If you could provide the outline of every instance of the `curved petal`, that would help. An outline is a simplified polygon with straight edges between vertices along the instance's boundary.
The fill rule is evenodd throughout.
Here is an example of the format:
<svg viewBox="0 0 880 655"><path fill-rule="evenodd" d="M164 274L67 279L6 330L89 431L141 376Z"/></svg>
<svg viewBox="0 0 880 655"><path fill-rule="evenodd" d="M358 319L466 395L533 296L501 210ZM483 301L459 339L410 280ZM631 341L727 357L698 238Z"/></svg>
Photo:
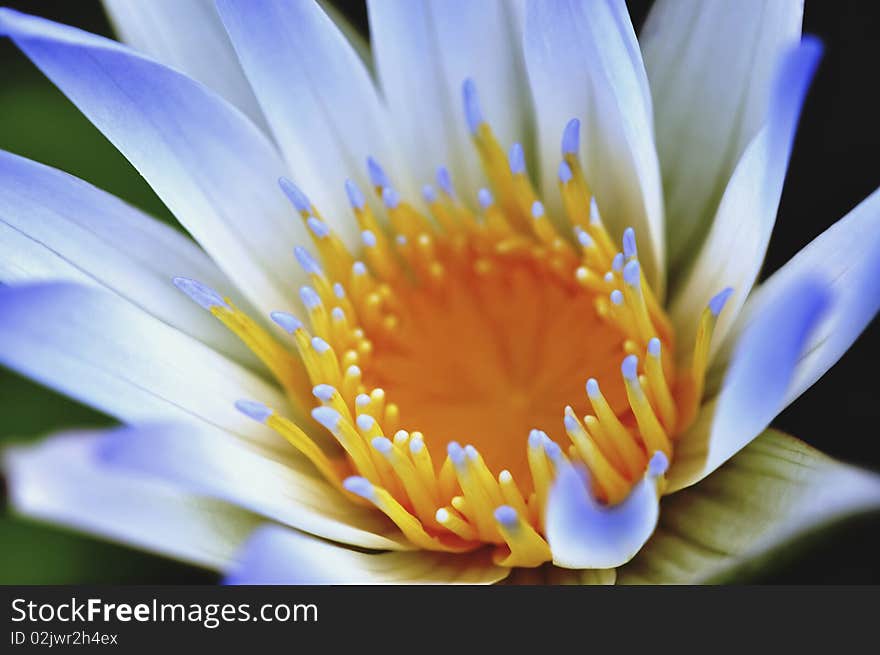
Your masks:
<svg viewBox="0 0 880 655"><path fill-rule="evenodd" d="M674 272L698 246L705 236L722 193L740 157L765 122L773 77L783 53L796 45L800 36L804 0L750 0L735 2L707 2L700 0L658 0L653 6L639 37L653 100L657 147L663 179L667 222L666 231L670 269Z"/></svg>
<svg viewBox="0 0 880 655"><path fill-rule="evenodd" d="M281 392L251 372L114 295L94 288L64 282L0 288L0 363L80 401L127 422L167 419L209 424L256 442L280 448L278 436L266 427L241 415L233 405L240 398L258 398L280 408L288 406Z"/></svg>
<svg viewBox="0 0 880 655"><path fill-rule="evenodd" d="M3 469L7 476L10 501L15 511L38 519L56 523L199 565L221 570L226 568L245 539L264 520L251 513L219 501L199 497L182 491L167 483L102 466L96 456L96 448L105 436L103 432L72 432L57 435L33 445L13 447L3 451Z"/></svg>
<svg viewBox="0 0 880 655"><path fill-rule="evenodd" d="M716 327L713 342L714 353L739 311L759 274L774 224L801 108L822 51L821 45L815 38L805 37L803 41L783 58L774 84L767 123L749 145L737 166L724 193L710 231L692 266L673 297L670 314L681 343L692 343L698 322L694 319L718 291L726 287L735 289Z"/></svg>
<svg viewBox="0 0 880 655"><path fill-rule="evenodd" d="M587 178L595 194L599 208L615 238L620 237L626 227L631 226L636 230L647 275L654 288L661 292L664 284L664 240L662 194L658 160L653 138L653 120L646 76L633 29L623 1L611 0L583 3L572 0L530 0L526 7L525 30L525 55L532 92L536 104L540 164L545 200L551 203L551 208L560 206L556 175L561 156L559 143L566 123L574 117L581 119L584 134L582 154Z"/></svg>
<svg viewBox="0 0 880 655"><path fill-rule="evenodd" d="M119 430L107 436L101 452L102 458L112 467L164 479L200 495L219 499L324 538L370 549L405 549L410 547L399 539L399 531L371 507L354 504L326 482L304 458L278 458L269 453L261 452L244 443L226 439L212 431L181 424L162 424Z"/></svg>
<svg viewBox="0 0 880 655"><path fill-rule="evenodd" d="M370 554L349 550L314 538L305 534L275 526L267 526L258 530L244 546L226 580L226 584L348 585L363 584L490 584L502 579L509 573L509 569L493 565L487 548L472 554L448 554L419 551Z"/></svg>
<svg viewBox="0 0 880 655"><path fill-rule="evenodd" d="M560 471L551 491L547 507L546 530L555 565L575 569L612 569L630 560L649 538L656 525L659 513L658 477L665 473L667 461L661 453L656 453L645 476L622 502L608 508L594 499L582 472L570 465Z"/></svg>
<svg viewBox="0 0 880 655"><path fill-rule="evenodd" d="M0 150L0 283L11 283L64 280L104 287L125 298L159 319L241 362L253 367L257 360L247 349L212 317L182 295L171 283L171 275L186 275L218 288L231 288L231 283L195 244L178 232L95 187L66 173Z"/></svg>
<svg viewBox="0 0 880 655"><path fill-rule="evenodd" d="M822 376L848 349L880 309L880 190L876 190L845 216L811 242L760 286L748 300L743 310L742 326L748 325L750 316L758 314L768 306L776 302L776 298L803 277L820 275L827 282L832 304L826 316L813 333L795 368L794 375L783 405L787 406ZM733 338L742 327L734 328Z"/></svg>
<svg viewBox="0 0 880 655"><path fill-rule="evenodd" d="M364 187L370 187L365 164L367 156L372 156L382 163L401 189L411 193L404 168L397 165L386 113L364 65L340 31L314 1L286 2L279 0L219 0L218 10L296 182L306 193L311 201L353 248L359 245L359 233L344 192L346 178L350 177Z"/></svg>
<svg viewBox="0 0 880 655"><path fill-rule="evenodd" d="M652 538L632 562L618 570L618 582L624 584L695 584L727 580L740 567L752 567L795 538L850 515L880 509L880 476L832 460L793 437L771 430L762 434L714 474L696 486L663 499L660 523Z"/></svg>
<svg viewBox="0 0 880 655"><path fill-rule="evenodd" d="M432 180L438 165L448 165L453 172L457 191L470 203L475 203L477 190L485 181L462 109L462 86L465 79L473 79L479 92L484 113L502 144L521 142L529 153L532 149L526 139L530 133L530 105L521 46L521 27L516 18L517 3L503 0L432 2L428 0L369 0L368 5L370 26L379 79L415 179L422 183Z"/></svg>
<svg viewBox="0 0 880 655"><path fill-rule="evenodd" d="M681 488L700 480L713 471L757 436L784 407L798 361L803 355L810 338L829 306L831 298L826 281L811 272L795 280L752 316L739 339L718 395L702 408L696 422L679 440L669 477L669 491Z"/></svg>
<svg viewBox="0 0 880 655"><path fill-rule="evenodd" d="M113 41L49 21L5 9L0 12L0 34L8 35L135 166L173 213L239 287L261 310L294 309L295 281L305 279L289 253L296 243L306 240L305 227L297 220L276 183L286 170L267 138L243 114L200 84Z"/></svg>
<svg viewBox="0 0 880 655"><path fill-rule="evenodd" d="M110 19L122 41L159 62L182 72L216 92L245 113L252 121L263 129L268 127L214 6L214 0L152 0L145 2L138 0L102 0Z"/></svg>

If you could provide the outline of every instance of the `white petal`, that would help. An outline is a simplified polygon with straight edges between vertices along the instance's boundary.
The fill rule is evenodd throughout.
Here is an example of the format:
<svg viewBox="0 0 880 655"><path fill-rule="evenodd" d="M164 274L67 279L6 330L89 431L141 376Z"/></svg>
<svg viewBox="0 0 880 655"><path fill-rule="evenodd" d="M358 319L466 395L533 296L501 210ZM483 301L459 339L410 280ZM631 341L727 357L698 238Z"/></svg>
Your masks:
<svg viewBox="0 0 880 655"><path fill-rule="evenodd" d="M582 125L582 153L586 174L595 194L601 214L617 239L629 225L635 228L645 269L654 288L662 292L664 247L662 194L658 161L653 138L653 121L646 77L632 25L623 2L615 0L587 3L566 0L532 1L527 3L525 25L525 56L537 113L540 164L545 201L557 208L560 204L556 174L561 157L560 144L564 126L571 118L580 118Z"/></svg>
<svg viewBox="0 0 880 655"><path fill-rule="evenodd" d="M168 419L210 424L250 440L277 446L280 440L271 430L241 415L233 405L240 398L256 398L285 412L288 404L276 388L198 341L178 331L107 291L63 282L0 288L0 363L80 401L127 422Z"/></svg>
<svg viewBox="0 0 880 655"><path fill-rule="evenodd" d="M359 234L344 192L345 179L350 177L366 188L370 186L365 163L367 156L372 156L381 163L401 191L412 192L402 167L397 167L386 112L363 63L330 19L314 1L286 2L275 0L219 0L218 9L292 173L294 180L331 224L345 236L350 246L357 247Z"/></svg>
<svg viewBox="0 0 880 655"><path fill-rule="evenodd" d="M414 176L419 183L431 182L439 165L447 165L452 171L457 191L467 202L474 203L477 190L484 178L478 156L467 128L462 106L462 86L465 79L473 78L479 93L483 112L502 144L525 141L530 131L530 102L521 47L521 26L515 15L520 3L498 0L432 2L428 0L373 0L368 2L370 26L379 79ZM530 151L530 142L522 143Z"/></svg>
<svg viewBox="0 0 880 655"><path fill-rule="evenodd" d="M308 238L300 220L295 218L276 181L286 170L266 136L240 112L200 84L113 41L55 23L5 9L0 12L0 32L9 36L135 166L164 202L218 264L263 311L294 308L295 281L304 278L289 253L294 245Z"/></svg>
<svg viewBox="0 0 880 655"><path fill-rule="evenodd" d="M772 81L782 55L799 41L803 11L803 0L756 0L707 2L700 0L658 0L653 6L639 38L651 89L655 116L656 138L664 186L670 269L675 270L706 235L721 194L742 154L765 122Z"/></svg>
<svg viewBox="0 0 880 655"><path fill-rule="evenodd" d="M154 316L235 359L253 367L257 358L215 319L184 296L170 283L173 275L192 277L219 289L231 289L231 283L195 244L180 233L97 188L68 174L0 150L0 283L15 283L51 280L66 280L104 287L127 299Z"/></svg>
<svg viewBox="0 0 880 655"><path fill-rule="evenodd" d="M782 61L774 84L767 123L749 145L738 164L723 195L711 229L691 268L673 297L670 311L680 343L692 344L698 324L697 317L713 296L726 287L735 289L718 321L713 342L714 353L739 312L759 273L775 220L801 107L821 53L821 44L813 38L805 38L798 46L788 52Z"/></svg>
<svg viewBox="0 0 880 655"><path fill-rule="evenodd" d="M246 511L216 500L203 498L183 492L169 484L102 466L94 451L105 435L99 431L60 434L33 445L10 448L3 453L11 504L15 511L38 519L56 523L210 568L225 569L245 539L263 520Z"/></svg>
<svg viewBox="0 0 880 655"><path fill-rule="evenodd" d="M213 90L237 107L262 128L267 128L264 118L214 6L214 0L148 0L102 0L108 14L122 41L159 62L182 72Z"/></svg>
<svg viewBox="0 0 880 655"><path fill-rule="evenodd" d="M349 585L363 584L491 584L504 578L510 570L493 565L486 549L473 554L450 554L419 551L370 554L350 550L322 541L301 533L275 526L267 526L257 531L240 553L237 564L226 579L227 584Z"/></svg>
<svg viewBox="0 0 880 655"><path fill-rule="evenodd" d="M718 396L703 406L695 424L680 438L670 472L668 492L697 482L716 469L757 436L784 407L797 363L804 353L810 337L828 308L831 296L821 275L810 272L795 279L755 313L738 340Z"/></svg>
<svg viewBox="0 0 880 655"><path fill-rule="evenodd" d="M767 431L711 476L694 487L663 499L660 523L652 538L632 562L618 570L618 582L622 584L696 584L737 579L733 576L740 568L749 572L797 537L818 530L824 525L848 516L880 508L880 478L876 475L834 461L794 438L775 431Z"/></svg>
<svg viewBox="0 0 880 655"><path fill-rule="evenodd" d="M165 424L117 431L108 437L102 450L102 457L113 467L167 480L194 493L219 499L324 538L370 549L408 549L408 545L401 541L399 531L382 515L371 507L356 505L327 483L304 458L285 457L279 458L242 442L224 439L215 432L180 424Z"/></svg>
<svg viewBox="0 0 880 655"><path fill-rule="evenodd" d="M816 238L758 288L748 300L743 310L743 317L731 336L735 339L739 331L747 326L751 317L759 315L804 276L819 276L826 282L831 301L829 311L812 334L803 354L796 364L793 380L784 402L785 407L813 384L844 354L880 309L880 190L876 190L848 214Z"/></svg>
<svg viewBox="0 0 880 655"><path fill-rule="evenodd" d="M582 472L569 465L559 471L548 501L546 525L547 538L553 554L553 563L558 566L576 569L612 569L630 560L649 538L656 525L659 513L657 478L664 473L668 462L662 453L656 453L647 473L623 501L613 507L606 507L594 499L587 480L582 477Z"/></svg>

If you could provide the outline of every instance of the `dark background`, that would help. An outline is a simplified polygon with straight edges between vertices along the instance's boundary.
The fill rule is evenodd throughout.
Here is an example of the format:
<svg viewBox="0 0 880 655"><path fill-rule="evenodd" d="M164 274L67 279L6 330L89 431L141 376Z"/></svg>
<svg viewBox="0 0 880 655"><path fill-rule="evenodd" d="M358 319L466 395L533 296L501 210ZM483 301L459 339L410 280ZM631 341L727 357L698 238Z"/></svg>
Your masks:
<svg viewBox="0 0 880 655"><path fill-rule="evenodd" d="M805 105L777 223L762 276L767 276L880 185L880 96L878 90L880 55L880 3L853 1L807 2L803 31L820 36L827 50ZM126 161L6 39L0 42L0 148L67 170L171 222L169 212ZM0 513L0 583L128 582L133 583L214 582L213 574L174 562ZM836 458L880 471L880 403L877 367L880 362L880 326L876 319L841 361L772 424ZM880 583L880 522L875 515L845 525L779 558L772 570L758 575L754 582ZM64 427L110 425L109 419L0 368L0 442L34 437ZM9 2L15 8L106 35L113 34L98 0ZM337 5L357 24L366 29L366 14L362 3L337 1ZM641 26L650 4L647 0L628 2L637 29Z"/></svg>

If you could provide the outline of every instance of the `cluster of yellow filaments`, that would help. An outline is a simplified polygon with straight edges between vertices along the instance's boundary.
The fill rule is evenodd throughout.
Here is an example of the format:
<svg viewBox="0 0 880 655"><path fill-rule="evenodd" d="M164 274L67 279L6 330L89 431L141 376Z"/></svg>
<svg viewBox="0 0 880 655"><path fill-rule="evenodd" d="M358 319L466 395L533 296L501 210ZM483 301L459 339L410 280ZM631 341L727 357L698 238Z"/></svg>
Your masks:
<svg viewBox="0 0 880 655"><path fill-rule="evenodd" d="M239 336L268 367L292 400L293 415L287 418L253 399L238 402L239 410L279 432L352 502L370 503L383 512L415 547L459 553L492 544L497 564L533 567L553 559L543 529L548 497L558 468L572 462L589 470L593 494L608 506L621 502L645 475L649 460L658 451L671 458L676 436L693 421L701 394L712 330L727 293L719 294L703 314L690 363L676 368L674 330L640 268L633 229L625 230L619 250L603 224L577 156L579 123L574 119L565 130L558 183L569 227L547 215L527 174L523 150L517 143L506 154L481 115L472 83L465 82L465 114L491 188L479 191L479 212L457 198L447 170L438 170L439 193L429 186L423 190L428 214L400 198L378 163L368 160L370 176L386 215L382 220L351 181L346 188L362 235L363 249L355 256L302 193L285 179L281 185L306 223L321 263L302 247L294 253L311 281L299 291L310 328L291 314L274 312L271 319L293 337L295 354L227 300L194 281L180 278L174 281ZM335 438L330 446L309 436L324 428Z"/></svg>

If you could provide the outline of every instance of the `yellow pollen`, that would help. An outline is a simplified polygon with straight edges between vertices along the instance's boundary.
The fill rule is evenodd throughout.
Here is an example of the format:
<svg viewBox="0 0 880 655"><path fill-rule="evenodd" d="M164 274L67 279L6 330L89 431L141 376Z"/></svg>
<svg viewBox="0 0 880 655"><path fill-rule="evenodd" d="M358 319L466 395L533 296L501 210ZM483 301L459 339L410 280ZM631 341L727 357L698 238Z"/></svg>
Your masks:
<svg viewBox="0 0 880 655"><path fill-rule="evenodd" d="M603 223L571 141L571 123L566 130L559 186L565 217L548 217L528 175L520 145L506 153L479 112L472 87L466 87L466 107L474 143L491 188L480 191L478 211L456 196L445 168L437 175L442 194L425 187L426 214L395 192L376 162L370 161L377 199L385 206L384 216L376 215L351 182L347 187L364 246L352 254L320 214L289 181L284 182L310 232L318 258L297 247L296 256L309 278L300 291L306 323L289 314L274 313L271 318L291 336L284 344L225 299L189 280L177 284L216 316L261 358L290 397L295 416L283 417L255 402L243 399L238 409L271 427L312 462L349 501L368 503L384 514L416 548L457 552L492 547L495 561L504 566L535 567L553 558L544 536L547 500L558 470L570 462L588 469L596 498L609 505L621 502L642 478L655 451L674 458L676 438L693 422L701 399L712 333L727 292L718 295L703 313L689 363L678 369L673 327L641 271L633 230L624 231L619 250ZM327 431L339 448L328 448L315 432Z"/></svg>

